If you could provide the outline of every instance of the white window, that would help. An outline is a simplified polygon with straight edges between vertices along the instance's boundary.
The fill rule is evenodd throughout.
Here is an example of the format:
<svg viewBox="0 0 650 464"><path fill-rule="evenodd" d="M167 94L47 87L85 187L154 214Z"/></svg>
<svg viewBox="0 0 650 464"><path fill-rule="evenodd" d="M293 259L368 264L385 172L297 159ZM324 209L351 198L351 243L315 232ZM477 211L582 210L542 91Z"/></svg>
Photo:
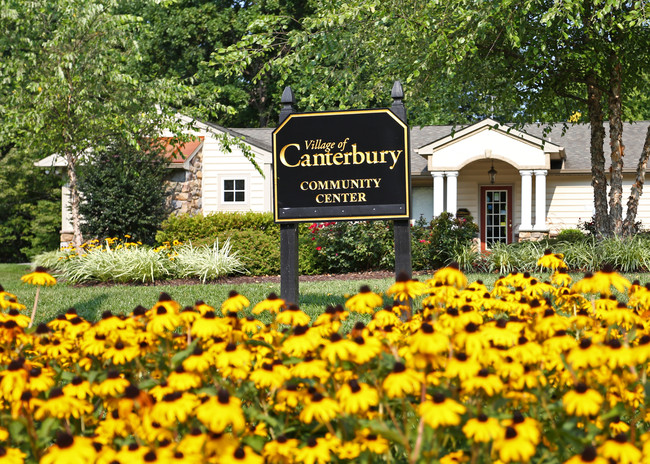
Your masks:
<svg viewBox="0 0 650 464"><path fill-rule="evenodd" d="M246 203L246 186L245 179L223 179L223 203Z"/></svg>

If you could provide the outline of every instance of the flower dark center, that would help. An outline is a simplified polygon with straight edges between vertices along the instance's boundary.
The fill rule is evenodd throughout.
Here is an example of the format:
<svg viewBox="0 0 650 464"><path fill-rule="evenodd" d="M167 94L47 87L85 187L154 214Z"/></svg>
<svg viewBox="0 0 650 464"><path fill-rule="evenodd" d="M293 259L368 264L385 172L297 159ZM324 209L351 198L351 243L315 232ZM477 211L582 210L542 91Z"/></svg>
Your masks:
<svg viewBox="0 0 650 464"><path fill-rule="evenodd" d="M225 405L230 403L229 402L230 396L228 391L224 389L220 389L218 393L218 402Z"/></svg>
<svg viewBox="0 0 650 464"><path fill-rule="evenodd" d="M56 445L61 449L69 448L69 447L73 445L74 441L74 439L70 434L63 432L59 432L57 435L56 441Z"/></svg>

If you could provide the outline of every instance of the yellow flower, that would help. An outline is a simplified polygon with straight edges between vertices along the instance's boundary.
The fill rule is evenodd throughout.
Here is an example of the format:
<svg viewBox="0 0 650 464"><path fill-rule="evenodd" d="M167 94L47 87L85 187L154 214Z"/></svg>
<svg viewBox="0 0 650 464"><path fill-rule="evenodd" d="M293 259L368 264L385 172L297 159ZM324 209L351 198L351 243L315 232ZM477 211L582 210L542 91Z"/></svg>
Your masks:
<svg viewBox="0 0 650 464"><path fill-rule="evenodd" d="M41 459L39 464L85 464L93 462L97 456L97 452L93 446L91 440L86 437L82 437L78 436L74 437L64 432L59 432L55 444L50 447L45 455Z"/></svg>
<svg viewBox="0 0 650 464"><path fill-rule="evenodd" d="M420 373L406 368L404 364L400 362L396 362L391 373L384 379L382 387L386 394L390 398L401 398L411 394L419 394L424 379Z"/></svg>
<svg viewBox="0 0 650 464"><path fill-rule="evenodd" d="M379 401L378 391L365 383L360 383L355 378L346 383L337 391L336 396L341 406L343 412L349 414L362 414L369 410L371 406L376 406Z"/></svg>
<svg viewBox="0 0 650 464"><path fill-rule="evenodd" d="M466 277L463 272L460 271L457 263L453 263L446 267L442 268L435 272L432 278L427 282L432 288L437 284L448 286L452 286L458 289L462 289L466 287L468 282Z"/></svg>
<svg viewBox="0 0 650 464"><path fill-rule="evenodd" d="M6 448L0 445L0 464L23 464L26 456L23 452L18 449L14 448Z"/></svg>
<svg viewBox="0 0 650 464"><path fill-rule="evenodd" d="M386 292L388 296L394 296L394 299L401 302L407 301L423 294L426 290L426 285L423 283L412 279L404 273L397 276L396 281Z"/></svg>
<svg viewBox="0 0 650 464"><path fill-rule="evenodd" d="M427 400L419 405L418 411L425 423L434 429L441 427L459 425L461 420L461 415L465 413L466 409L463 405L450 398L446 398L442 393L436 393L431 400Z"/></svg>
<svg viewBox="0 0 650 464"><path fill-rule="evenodd" d="M555 270L559 268L566 268L566 265L563 260L564 256L563 254L553 254L551 250L547 249L542 257L537 260L537 266L539 266Z"/></svg>
<svg viewBox="0 0 650 464"><path fill-rule="evenodd" d="M567 464L607 464L608 460L602 457L597 455L596 449L591 445L587 445L581 454L573 457L564 463Z"/></svg>
<svg viewBox="0 0 650 464"><path fill-rule="evenodd" d="M231 312L235 312L239 311L244 308L249 306L250 304L249 300L244 296L233 290L229 294L228 299L223 302L221 306L221 309L224 314Z"/></svg>
<svg viewBox="0 0 650 464"><path fill-rule="evenodd" d="M496 439L502 438L505 431L498 421L497 419L488 417L482 413L477 418L473 418L467 421L467 423L463 426L462 430L464 434L475 442L483 443L484 442L489 442Z"/></svg>
<svg viewBox="0 0 650 464"><path fill-rule="evenodd" d="M602 456L619 464L636 464L640 462L642 454L640 450L636 448L633 444L627 442L627 434L620 433L612 439L608 440L600 447L599 451Z"/></svg>
<svg viewBox="0 0 650 464"><path fill-rule="evenodd" d="M307 424L315 420L316 422L325 423L333 419L338 415L340 408L337 402L330 398L324 396L320 393L314 393L303 408L299 416L300 421Z"/></svg>
<svg viewBox="0 0 650 464"><path fill-rule="evenodd" d="M573 389L565 394L562 399L563 405L568 414L583 417L587 417L597 415L604 400L604 399L600 393L595 390L588 388L584 383L580 382Z"/></svg>
<svg viewBox="0 0 650 464"><path fill-rule="evenodd" d="M220 389L216 397L211 397L196 408L196 416L212 433L222 433L228 426L232 426L233 431L238 432L244 430L246 423L241 406L241 400L235 397L230 395L228 391L224 389Z"/></svg>
<svg viewBox="0 0 650 464"><path fill-rule="evenodd" d="M264 458L256 454L250 446L240 446L235 449L224 453L220 455L219 462L221 464L263 464Z"/></svg>
<svg viewBox="0 0 650 464"><path fill-rule="evenodd" d="M345 304L351 311L363 314L372 314L376 308L383 304L383 298L379 295L371 291L370 286L365 285L360 288L360 290L358 294L348 299Z"/></svg>
<svg viewBox="0 0 650 464"><path fill-rule="evenodd" d="M535 444L528 440L517 432L515 428L507 426L504 437L494 442L494 448L498 453L499 457L505 464L513 461L528 462L535 453L536 449Z"/></svg>
<svg viewBox="0 0 650 464"><path fill-rule="evenodd" d="M263 300L255 305L252 311L253 314L258 315L267 310L273 314L277 314L285 305L285 301L279 298L276 294L272 292L267 297L265 300Z"/></svg>
<svg viewBox="0 0 650 464"><path fill-rule="evenodd" d="M315 438L311 437L307 441L305 446L296 450L295 462L307 464L325 464L330 462L331 458L329 444L325 438Z"/></svg>
<svg viewBox="0 0 650 464"><path fill-rule="evenodd" d="M56 284L56 279L48 273L45 268L39 266L32 272L25 275L21 277L21 280L26 283L39 286L50 286Z"/></svg>

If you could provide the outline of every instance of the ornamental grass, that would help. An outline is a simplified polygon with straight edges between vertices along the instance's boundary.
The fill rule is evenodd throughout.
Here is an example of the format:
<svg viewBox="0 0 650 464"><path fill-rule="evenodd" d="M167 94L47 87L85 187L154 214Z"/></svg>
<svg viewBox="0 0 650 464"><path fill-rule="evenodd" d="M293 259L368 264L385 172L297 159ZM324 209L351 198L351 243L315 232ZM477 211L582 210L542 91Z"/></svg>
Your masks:
<svg viewBox="0 0 650 464"><path fill-rule="evenodd" d="M313 321L298 306L271 295L244 317L249 299L233 291L223 302L202 302L183 308L166 293L150 308L139 306L123 317L106 312L96 324L85 320L71 307L49 322L28 330L29 319L17 309L18 300L0 288L0 399L0 463L233 463L422 462L461 463L516 462L632 464L650 462L650 417L647 398L650 351L650 286L631 282L607 267L574 282L565 272L564 255L547 252L534 264L554 271L548 283L524 272L500 277L490 290L481 281L470 282L454 266L441 269L425 283L402 276L387 291L397 303L381 308L382 298L365 287L344 306L329 307ZM342 323L354 312L371 315L371 320L344 332ZM413 308L406 305L413 296L423 303ZM612 296L621 292L628 295L625 304Z"/></svg>

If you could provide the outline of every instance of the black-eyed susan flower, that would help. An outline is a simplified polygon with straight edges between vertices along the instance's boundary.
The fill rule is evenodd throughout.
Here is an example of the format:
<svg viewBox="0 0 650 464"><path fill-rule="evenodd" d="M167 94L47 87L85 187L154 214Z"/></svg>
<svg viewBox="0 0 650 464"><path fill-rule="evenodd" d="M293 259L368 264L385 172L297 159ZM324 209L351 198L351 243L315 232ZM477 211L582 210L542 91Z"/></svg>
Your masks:
<svg viewBox="0 0 650 464"><path fill-rule="evenodd" d="M55 386L54 373L51 368L32 367L29 372L28 383L29 383L28 387L30 391L35 392L44 392Z"/></svg>
<svg viewBox="0 0 650 464"><path fill-rule="evenodd" d="M299 417L300 421L307 424L313 421L320 423L327 423L336 417L340 411L340 407L338 403L331 398L325 396L319 392L315 392L306 401L305 405L300 413Z"/></svg>
<svg viewBox="0 0 650 464"><path fill-rule="evenodd" d="M23 464L26 456L20 449L8 447L0 446L0 464Z"/></svg>
<svg viewBox="0 0 650 464"><path fill-rule="evenodd" d="M573 415L581 417L587 417L597 415L604 400L603 396L598 391L589 388L586 384L580 382L575 385L574 389L569 391L563 396L562 401L565 410L569 415Z"/></svg>
<svg viewBox="0 0 650 464"><path fill-rule="evenodd" d="M358 414L362 414L368 411L372 406L376 406L379 401L379 396L377 390L366 383L360 382L356 379L352 379L341 386L337 392L336 397L344 413L353 415Z"/></svg>
<svg viewBox="0 0 650 464"><path fill-rule="evenodd" d="M390 442L385 438L380 436L366 428L359 430L356 434L356 440L360 445L362 451L367 451L373 454L384 454L389 450Z"/></svg>
<svg viewBox="0 0 650 464"><path fill-rule="evenodd" d="M419 330L411 336L409 345L413 353L431 356L443 353L449 350L449 340L448 336L440 332L436 332L431 324L426 322L421 325Z"/></svg>
<svg viewBox="0 0 650 464"><path fill-rule="evenodd" d="M468 282L466 277L463 272L459 270L457 263L452 263L448 266L442 268L435 272L432 278L427 283L432 286L439 284L447 286L452 286L458 289L464 289L467 285Z"/></svg>
<svg viewBox="0 0 650 464"><path fill-rule="evenodd" d="M158 302L151 311L149 321L146 326L146 330L158 336L162 336L173 331L181 325L181 319L177 312L168 308L176 307L174 306L176 305L162 304ZM169 302L169 300L165 300L162 302Z"/></svg>
<svg viewBox="0 0 650 464"><path fill-rule="evenodd" d="M224 314L231 312L237 312L249 306L250 304L249 300L244 296L233 290L229 294L228 298L221 304L221 309Z"/></svg>
<svg viewBox="0 0 650 464"><path fill-rule="evenodd" d="M254 452L254 450L249 446L239 446L233 451L224 453L220 455L219 462L223 464L263 464L264 458Z"/></svg>
<svg viewBox="0 0 650 464"><path fill-rule="evenodd" d="M326 361L308 356L301 361L295 364L289 368L291 377L306 379L317 379L319 382L324 384L331 375Z"/></svg>
<svg viewBox="0 0 650 464"><path fill-rule="evenodd" d="M232 332L232 328L227 321L221 318L217 317L213 311L208 311L198 318L192 323L190 332L193 337L199 338L202 340L207 340L216 337L225 337Z"/></svg>
<svg viewBox="0 0 650 464"><path fill-rule="evenodd" d="M421 403L418 408L418 412L426 424L435 429L442 427L459 425L461 421L461 415L465 413L466 407L452 399L439 392L434 394L432 398Z"/></svg>
<svg viewBox="0 0 650 464"><path fill-rule="evenodd" d="M263 362L259 368L252 371L249 378L255 383L256 387L260 389L264 388L275 389L280 388L291 376L290 370L281 363L283 362L277 359L278 363L268 362Z"/></svg>
<svg viewBox="0 0 650 464"><path fill-rule="evenodd" d="M483 392L486 396L493 396L503 391L504 385L500 378L486 368L483 368L478 371L476 375L468 378L462 382L462 388L469 393Z"/></svg>
<svg viewBox="0 0 650 464"><path fill-rule="evenodd" d="M33 271L21 277L21 280L26 283L33 285L42 286L51 286L56 284L56 278L50 275L44 267L39 266Z"/></svg>
<svg viewBox="0 0 650 464"><path fill-rule="evenodd" d="M389 398L402 398L408 395L419 394L424 380L423 376L420 372L407 368L402 362L396 362L391 373L386 376L382 384L382 388Z"/></svg>
<svg viewBox="0 0 650 464"><path fill-rule="evenodd" d="M297 326L299 325L304 326L308 325L311 320L311 318L305 313L295 304L289 304L286 308L276 315L276 322L282 324L293 326Z"/></svg>
<svg viewBox="0 0 650 464"><path fill-rule="evenodd" d="M260 314L264 311L268 311L273 314L277 314L285 305L285 300L281 299L273 292L268 295L266 299L256 304L253 308L252 313L256 315Z"/></svg>
<svg viewBox="0 0 650 464"><path fill-rule="evenodd" d="M564 254L554 254L550 249L546 249L543 256L539 258L536 264L539 266L554 270L560 268L566 268L566 264L564 262Z"/></svg>
<svg viewBox="0 0 650 464"><path fill-rule="evenodd" d="M97 455L97 452L90 439L86 437L77 436L73 436L65 432L59 432L55 442L47 451L45 455L40 459L40 464L86 464L94 461Z"/></svg>
<svg viewBox="0 0 650 464"><path fill-rule="evenodd" d="M185 370L182 364L181 364L168 375L167 380L167 385L175 391L187 391L201 386L203 382L201 376L193 372Z"/></svg>
<svg viewBox="0 0 650 464"><path fill-rule="evenodd" d="M34 305L31 315L30 320L29 327L33 326L33 322L35 317L39 296L40 286L50 286L56 284L56 279L48 273L45 268L38 266L34 271L27 274L21 277L21 280L26 283L37 286Z"/></svg>
<svg viewBox="0 0 650 464"><path fill-rule="evenodd" d="M466 380L476 375L482 367L475 357L468 357L466 353L461 351L462 352L456 352L452 358L448 359L444 372L444 376L448 378L458 378L461 380Z"/></svg>
<svg viewBox="0 0 650 464"><path fill-rule="evenodd" d="M641 462L642 452L633 444L628 442L628 438L626 434L620 433L613 438L606 441L598 450L603 457L611 460L619 464L635 464Z"/></svg>
<svg viewBox="0 0 650 464"><path fill-rule="evenodd" d="M204 351L200 345L196 345L191 355L182 362L182 365L185 370L189 372L195 372L200 373L204 372L209 369L214 361L214 355L208 351Z"/></svg>
<svg viewBox="0 0 650 464"><path fill-rule="evenodd" d="M222 433L230 425L234 431L243 431L246 427L246 423L241 406L241 401L238 397L232 396L226 389L220 389L217 396L209 398L201 403L196 409L196 417L211 431L215 433Z"/></svg>
<svg viewBox="0 0 650 464"><path fill-rule="evenodd" d="M527 463L536 452L536 445L519 434L515 428L508 426L505 430L504 436L502 438L495 440L493 447L498 453L499 458L505 463L509 463L514 461Z"/></svg>
<svg viewBox="0 0 650 464"><path fill-rule="evenodd" d="M317 330L306 325L296 325L293 330L293 333L286 339L282 345L282 350L291 355L297 357L302 357L316 349L321 343L321 338Z"/></svg>
<svg viewBox="0 0 650 464"><path fill-rule="evenodd" d="M475 418L469 419L463 427L462 430L464 434L474 442L483 443L489 442L503 437L505 431L497 419L489 417L484 414L480 414Z"/></svg>
<svg viewBox="0 0 650 464"><path fill-rule="evenodd" d="M16 401L28 387L28 378L29 374L26 369L25 358L20 357L10 362L6 370L0 372L0 392L6 401Z"/></svg>
<svg viewBox="0 0 650 464"><path fill-rule="evenodd" d="M597 450L591 445L587 445L584 449L581 454L574 456L565 462L565 464L607 464L608 460L597 454Z"/></svg>
<svg viewBox="0 0 650 464"><path fill-rule="evenodd" d="M359 293L348 299L345 304L347 308L354 312L362 314L372 314L375 308L380 307L383 303L383 298L379 295L371 291L370 287L364 284L360 289Z"/></svg>
<svg viewBox="0 0 650 464"><path fill-rule="evenodd" d="M52 417L60 419L73 417L79 419L85 414L91 413L94 409L93 405L87 401L65 395L61 387L55 387L50 390L48 399L39 406L34 415L35 420L42 420L46 417Z"/></svg>
<svg viewBox="0 0 650 464"><path fill-rule="evenodd" d="M113 344L106 347L102 355L103 359L111 362L116 365L122 365L133 360L139 356L140 351L137 344L119 339L117 339Z"/></svg>
<svg viewBox="0 0 650 464"><path fill-rule="evenodd" d="M461 464L469 461L469 457L461 449L460 451L456 451L449 453L445 455L440 458L440 464Z"/></svg>
<svg viewBox="0 0 650 464"><path fill-rule="evenodd" d="M94 385L94 393L99 396L104 398L109 397L117 397L124 393L130 382L123 377L117 370L109 370L106 379L100 383Z"/></svg>
<svg viewBox="0 0 650 464"><path fill-rule="evenodd" d="M306 442L305 446L296 450L295 461L306 464L325 464L331 461L330 445L325 438L318 438L310 437Z"/></svg>
<svg viewBox="0 0 650 464"><path fill-rule="evenodd" d="M350 360L357 364L363 364L368 362L378 356L383 351L383 346L381 342L377 337L371 336L365 336L358 335L351 340L357 345L355 350L351 354Z"/></svg>
<svg viewBox="0 0 650 464"><path fill-rule="evenodd" d="M397 277L395 283L389 287L386 293L389 296L393 296L394 299L399 302L405 302L423 294L426 290L426 285L423 283L416 280L412 279L405 273L400 273Z"/></svg>
<svg viewBox="0 0 650 464"><path fill-rule="evenodd" d="M298 447L299 441L294 438L288 438L283 435L277 436L277 438L266 443L263 448L262 455L269 464L287 464L292 463Z"/></svg>
<svg viewBox="0 0 650 464"><path fill-rule="evenodd" d="M177 423L185 423L200 403L197 397L193 393L177 391L166 395L161 399L163 400L156 403L151 410L151 415L152 419L159 423L164 427L170 427Z"/></svg>

